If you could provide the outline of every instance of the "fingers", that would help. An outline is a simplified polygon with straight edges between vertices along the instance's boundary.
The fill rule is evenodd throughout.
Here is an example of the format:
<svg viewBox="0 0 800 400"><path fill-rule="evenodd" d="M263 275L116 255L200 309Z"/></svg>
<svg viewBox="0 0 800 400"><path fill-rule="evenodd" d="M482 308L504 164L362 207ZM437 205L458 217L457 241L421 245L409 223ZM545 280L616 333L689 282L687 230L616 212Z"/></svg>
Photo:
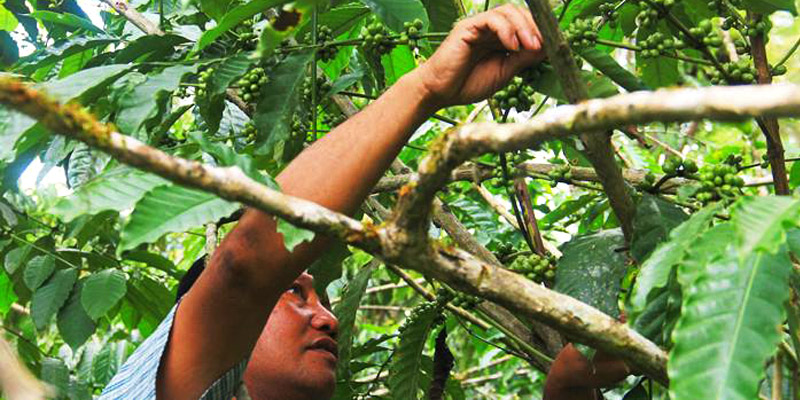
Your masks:
<svg viewBox="0 0 800 400"><path fill-rule="evenodd" d="M541 50L541 39L536 25L529 11L525 8L508 4L498 8L494 11L501 14L511 23L514 28L515 34L525 50L536 51Z"/></svg>
<svg viewBox="0 0 800 400"><path fill-rule="evenodd" d="M483 32L492 32L506 50L517 52L520 47L520 41L516 34L514 25L504 14L497 12L488 12L475 16L474 27ZM481 39L490 39L492 38L484 37Z"/></svg>

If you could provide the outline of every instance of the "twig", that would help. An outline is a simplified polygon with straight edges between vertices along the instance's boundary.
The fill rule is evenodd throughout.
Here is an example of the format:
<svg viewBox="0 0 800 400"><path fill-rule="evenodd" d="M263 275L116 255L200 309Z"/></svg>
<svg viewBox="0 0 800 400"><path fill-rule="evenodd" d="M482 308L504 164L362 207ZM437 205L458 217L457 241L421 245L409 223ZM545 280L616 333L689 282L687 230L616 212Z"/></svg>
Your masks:
<svg viewBox="0 0 800 400"><path fill-rule="evenodd" d="M790 57L794 54L800 45L800 37L798 37L798 38L792 46L787 52L772 68L776 68L786 63Z"/></svg>

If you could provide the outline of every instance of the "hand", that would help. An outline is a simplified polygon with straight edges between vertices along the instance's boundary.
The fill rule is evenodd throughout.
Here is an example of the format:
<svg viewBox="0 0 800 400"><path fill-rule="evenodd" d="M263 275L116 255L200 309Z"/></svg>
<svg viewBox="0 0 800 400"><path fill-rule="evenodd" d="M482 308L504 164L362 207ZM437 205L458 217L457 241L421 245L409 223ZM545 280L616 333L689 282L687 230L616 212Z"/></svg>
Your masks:
<svg viewBox="0 0 800 400"><path fill-rule="evenodd" d="M422 84L429 93L436 107L445 107L450 105L472 103L486 98L501 88L519 71L544 58L541 35L529 11L522 7L508 4L460 21L428 61L418 68Z"/></svg>
<svg viewBox="0 0 800 400"><path fill-rule="evenodd" d="M594 399L596 389L609 386L623 379L631 373L629 367L622 361L602 352L597 352L591 362L571 344L567 344L557 356L551 367L546 380L544 400L552 400L569 399L573 400Z"/></svg>

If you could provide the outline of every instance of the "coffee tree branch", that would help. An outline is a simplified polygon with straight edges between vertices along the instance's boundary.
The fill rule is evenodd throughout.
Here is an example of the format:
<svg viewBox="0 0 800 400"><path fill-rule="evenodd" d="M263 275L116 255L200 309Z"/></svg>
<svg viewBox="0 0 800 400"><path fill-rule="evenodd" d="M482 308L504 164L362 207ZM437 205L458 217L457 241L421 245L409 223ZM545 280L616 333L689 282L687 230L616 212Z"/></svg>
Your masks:
<svg viewBox="0 0 800 400"><path fill-rule="evenodd" d="M417 176L405 187L392 221L379 228L369 227L310 202L281 194L256 182L237 169L209 167L195 162L178 159L116 132L109 126L102 124L78 106L72 105L63 106L14 79L0 79L0 103L38 120L52 131L79 140L108 153L123 162L159 175L180 184L191 186L271 213L299 226L339 238L393 263L419 270L456 288L492 301L522 316L542 321L564 333L574 340L622 357L633 367L662 383L666 382L666 354L654 344L623 324L595 309L570 297L552 291L509 271L484 262L467 252L427 240L427 235L411 239L417 228L407 222L422 216L426 222L433 195L449 179L452 170L467 158L485 151L499 152L526 148L550 139L586 132L601 131L620 125L657 121L678 121L702 118L735 119L751 116L781 117L800 114L800 86L790 85L722 87L699 89L682 89L634 93L553 109L524 124L497 124L487 123L464 125L445 134L420 166ZM420 206L408 212L411 204Z"/></svg>

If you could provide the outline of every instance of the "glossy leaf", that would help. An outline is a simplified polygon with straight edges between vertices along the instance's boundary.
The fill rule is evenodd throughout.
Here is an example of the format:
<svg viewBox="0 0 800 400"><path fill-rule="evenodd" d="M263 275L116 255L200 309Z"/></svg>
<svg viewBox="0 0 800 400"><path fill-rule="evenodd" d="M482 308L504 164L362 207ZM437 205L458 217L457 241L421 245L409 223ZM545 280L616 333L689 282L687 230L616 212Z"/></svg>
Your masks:
<svg viewBox="0 0 800 400"><path fill-rule="evenodd" d="M123 272L116 270L108 269L93 274L87 278L83 285L81 296L81 303L87 314L91 318L96 320L104 315L120 300L125 296L126 290L126 276Z"/></svg>
<svg viewBox="0 0 800 400"><path fill-rule="evenodd" d="M429 31L436 32L447 32L451 30L453 25L464 13L463 6L459 0L422 0L425 9L430 21L430 26Z"/></svg>
<svg viewBox="0 0 800 400"><path fill-rule="evenodd" d="M745 199L733 218L738 235L740 245L738 249L740 255L744 256L759 250L774 252L786 241L786 228L790 225L797 226L797 218L800 211L800 202L789 197L776 196Z"/></svg>
<svg viewBox="0 0 800 400"><path fill-rule="evenodd" d="M198 104L200 113L203 117L209 133L215 133L220 127L220 121L222 118L225 107L225 96L227 88L232 85L235 81L246 73L254 62L249 53L239 53L217 64L206 85L206 95L199 97Z"/></svg>
<svg viewBox="0 0 800 400"><path fill-rule="evenodd" d="M38 330L43 331L52 318L64 304L70 294L77 279L77 271L71 268L58 271L42 286L33 293L31 304L31 316Z"/></svg>
<svg viewBox="0 0 800 400"><path fill-rule="evenodd" d="M81 302L82 289L85 281L81 280L74 286L70 295L65 304L58 313L57 320L58 329L65 342L75 351L86 342L94 332L96 327L94 322L86 312Z"/></svg>
<svg viewBox="0 0 800 400"><path fill-rule="evenodd" d="M282 219L278 219L277 230L282 235L285 248L289 251L293 251L295 247L303 242L310 242L316 234L312 231L297 227Z"/></svg>
<svg viewBox="0 0 800 400"><path fill-rule="evenodd" d="M156 111L159 93L163 91L171 92L177 89L180 81L185 74L196 71L198 66L177 65L165 68L161 71L148 76L145 81L135 86L132 91L125 94L121 100L121 109L115 121L121 132L129 135L136 136L143 123L149 118L153 116Z"/></svg>
<svg viewBox="0 0 800 400"><path fill-rule="evenodd" d="M152 242L168 232L179 232L203 225L229 215L239 208L238 204L229 202L209 193L174 185L159 186L148 192L137 202L128 222L123 228L118 253L134 248L140 244Z"/></svg>
<svg viewBox="0 0 800 400"><path fill-rule="evenodd" d="M563 256L559 259L556 271L555 290L573 297L598 309L615 318L619 315L618 299L621 279L625 275L627 268L627 262L624 252L618 250L625 247L625 240L620 230L608 230L585 236L579 236L566 243L561 249Z"/></svg>
<svg viewBox="0 0 800 400"><path fill-rule="evenodd" d="M258 148L258 154L269 154L275 144L288 138L292 113L298 101L298 93L305 76L306 67L312 58L312 52L297 52L287 57L285 61L275 68L270 75L270 80L262 89L262 96L257 106L253 120L259 133Z"/></svg>
<svg viewBox="0 0 800 400"><path fill-rule="evenodd" d="M634 231L631 243L631 253L634 258L640 262L647 258L658 244L666 240L670 231L688 218L687 214L677 206L671 203L654 196L645 194L638 204L634 221Z"/></svg>
<svg viewBox="0 0 800 400"><path fill-rule="evenodd" d="M161 177L127 167L118 167L96 177L82 186L71 195L60 199L52 211L66 221L70 221L82 215L98 213L105 210L123 211L129 209L147 192L158 186L169 183Z"/></svg>
<svg viewBox="0 0 800 400"><path fill-rule="evenodd" d="M53 273L55 269L55 258L51 255L41 255L33 258L28 262L24 272L24 280L29 289L34 291L40 287Z"/></svg>
<svg viewBox="0 0 800 400"><path fill-rule="evenodd" d="M77 29L85 29L95 33L102 34L106 33L102 29L94 25L90 20L76 16L76 15L68 13L59 13L43 10L37 11L30 14L30 16L40 20L54 23Z"/></svg>
<svg viewBox="0 0 800 400"><path fill-rule="evenodd" d="M393 32L403 32L403 22L412 21L418 18L422 20L426 28L429 25L428 16L422 4L419 0L361 0L361 2L368 6Z"/></svg>
<svg viewBox="0 0 800 400"><path fill-rule="evenodd" d="M69 370L65 363L60 359L48 357L42 360L41 369L41 376L42 380L52 386L55 390L59 398L65 398L66 396L69 383Z"/></svg>
<svg viewBox="0 0 800 400"><path fill-rule="evenodd" d="M770 14L776 11L790 11L795 17L798 13L794 1L790 0L743 0L743 4L744 8L756 13L765 14Z"/></svg>
<svg viewBox="0 0 800 400"><path fill-rule="evenodd" d="M337 378L346 382L350 381L350 362L355 330L356 328L355 324L356 316L360 303L376 263L371 262L360 269L357 275L350 280L345 288L340 301L334 310L334 313L337 317L339 321L339 331L337 336L337 340L339 344L339 358L337 366Z"/></svg>
<svg viewBox="0 0 800 400"><path fill-rule="evenodd" d="M759 382L764 376L763 364L773 354L780 339L779 328L783 322L783 303L788 297L788 275L791 269L791 262L784 250L773 255L758 250L742 258L738 257L732 245L722 256L709 262L685 291L682 315L674 331L675 345L671 352L668 367L671 397L677 398L730 399L751 399L757 397Z"/></svg>
<svg viewBox="0 0 800 400"><path fill-rule="evenodd" d="M393 400L417 400L420 387L421 373L422 353L432 328L435 319L441 311L435 307L428 307L420 310L407 322L400 336L400 341L396 348L390 367L388 386Z"/></svg>
<svg viewBox="0 0 800 400"><path fill-rule="evenodd" d="M579 51L580 56L584 59L596 69L600 71L606 76L629 92L644 90L648 89L646 85L642 82L633 74L623 67L610 55L600 50L593 48L586 48Z"/></svg>
<svg viewBox="0 0 800 400"><path fill-rule="evenodd" d="M710 222L719 207L709 206L696 213L689 219L672 230L669 236L670 240L658 246L654 252L643 263L631 296L632 310L634 314L644 309L645 305L649 300L649 293L656 288L660 288L666 285L671 269L683 259L690 244L701 234L707 230Z"/></svg>

